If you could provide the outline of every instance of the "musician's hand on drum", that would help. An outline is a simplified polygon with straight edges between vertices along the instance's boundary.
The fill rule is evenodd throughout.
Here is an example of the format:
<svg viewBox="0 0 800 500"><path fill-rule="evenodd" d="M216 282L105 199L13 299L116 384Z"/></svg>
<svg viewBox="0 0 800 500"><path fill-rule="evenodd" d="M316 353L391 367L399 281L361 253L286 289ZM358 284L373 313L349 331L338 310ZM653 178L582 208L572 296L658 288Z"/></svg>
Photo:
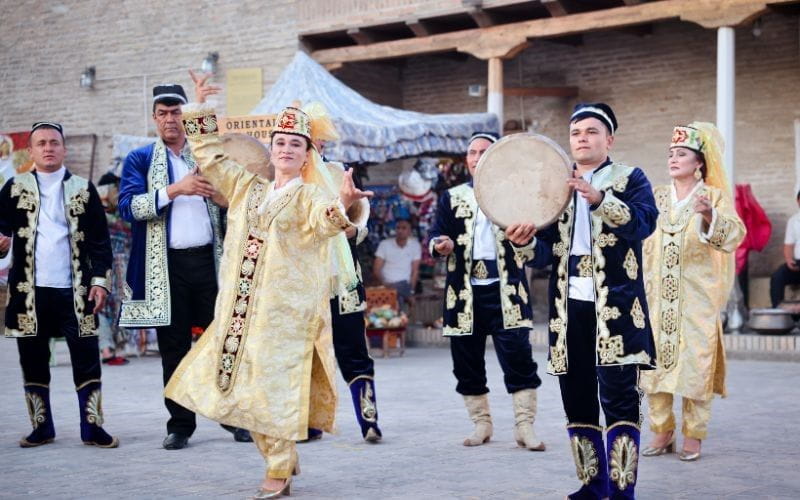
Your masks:
<svg viewBox="0 0 800 500"><path fill-rule="evenodd" d="M578 176L577 171L573 172L575 177L567 180L568 185L574 189L592 206L598 205L603 199L603 194L582 177Z"/></svg>
<svg viewBox="0 0 800 500"><path fill-rule="evenodd" d="M452 253L454 249L454 243L452 239L446 235L442 235L435 238L434 245L434 250L442 256L446 256Z"/></svg>
<svg viewBox="0 0 800 500"><path fill-rule="evenodd" d="M362 198L368 198L374 195L373 191L363 191L355 187L352 177L353 173L352 169L345 171L340 189L339 197L346 211L356 201Z"/></svg>
<svg viewBox="0 0 800 500"><path fill-rule="evenodd" d="M507 239L517 246L523 246L529 244L536 232L536 228L533 224L527 223L517 223L511 225L506 228L505 233Z"/></svg>
<svg viewBox="0 0 800 500"><path fill-rule="evenodd" d="M205 103L208 96L217 94L222 90L222 86L208 85L207 80L213 75L209 73L207 74L202 74L198 75L191 70L188 71L194 83L196 100L199 103Z"/></svg>

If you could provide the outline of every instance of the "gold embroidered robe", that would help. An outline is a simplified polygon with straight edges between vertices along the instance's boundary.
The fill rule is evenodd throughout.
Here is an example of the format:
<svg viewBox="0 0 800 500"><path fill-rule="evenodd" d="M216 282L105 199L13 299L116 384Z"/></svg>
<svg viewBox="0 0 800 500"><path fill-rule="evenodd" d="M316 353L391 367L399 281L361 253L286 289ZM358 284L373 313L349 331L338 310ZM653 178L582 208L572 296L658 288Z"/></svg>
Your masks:
<svg viewBox="0 0 800 500"><path fill-rule="evenodd" d="M188 137L201 172L229 201L228 224L220 270L220 288L215 305L215 318L196 345L181 362L164 391L167 397L192 410L214 420L281 439L296 440L306 438L308 426L333 432L336 402L329 302L331 281L328 238L340 232L347 223L334 200L315 185L302 183L285 189L260 215L258 209L273 184L248 172L225 156L215 126Z"/></svg>
<svg viewBox="0 0 800 500"><path fill-rule="evenodd" d="M657 368L653 371L641 373L640 385L647 393L666 392L697 400L708 400L715 394L725 395L725 359L720 312L727 302L734 278L734 257L733 253L746 234L746 229L736 213L729 196L723 196L722 190L702 184L696 194L708 196L714 208L713 231L708 238L700 235L710 228L694 210L693 199L678 208L673 207L671 186L658 186L654 191L659 213L656 231L645 241L644 260L647 297L657 352Z"/></svg>

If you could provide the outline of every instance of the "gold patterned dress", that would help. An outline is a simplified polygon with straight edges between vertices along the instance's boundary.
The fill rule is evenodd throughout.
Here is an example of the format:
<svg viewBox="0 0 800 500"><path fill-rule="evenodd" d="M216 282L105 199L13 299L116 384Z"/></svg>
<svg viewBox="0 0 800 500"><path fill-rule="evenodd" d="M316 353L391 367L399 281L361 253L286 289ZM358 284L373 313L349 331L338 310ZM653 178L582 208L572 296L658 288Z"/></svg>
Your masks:
<svg viewBox="0 0 800 500"><path fill-rule="evenodd" d="M219 137L214 133L188 135L196 161L204 176L229 200L228 227L220 269L220 287L215 306L215 318L197 344L182 361L165 390L166 397L211 419L278 439L292 441L306 438L309 427L333 431L336 404L329 301L331 276L328 239L347 225L337 202L315 185L292 180L270 197L274 184L253 175L224 155Z"/></svg>
<svg viewBox="0 0 800 500"><path fill-rule="evenodd" d="M661 393L678 394L691 400L710 401L714 393L725 396L725 360L720 313L727 301L734 279L734 251L745 236L746 231L730 200L721 190L700 181L692 192L679 203L672 185L660 186L653 191L660 212L656 231L646 240L644 250L644 270L649 311L657 350L657 369L641 373L640 385L648 394ZM708 224L694 210L694 199L697 194L708 197L713 207L712 223Z"/></svg>

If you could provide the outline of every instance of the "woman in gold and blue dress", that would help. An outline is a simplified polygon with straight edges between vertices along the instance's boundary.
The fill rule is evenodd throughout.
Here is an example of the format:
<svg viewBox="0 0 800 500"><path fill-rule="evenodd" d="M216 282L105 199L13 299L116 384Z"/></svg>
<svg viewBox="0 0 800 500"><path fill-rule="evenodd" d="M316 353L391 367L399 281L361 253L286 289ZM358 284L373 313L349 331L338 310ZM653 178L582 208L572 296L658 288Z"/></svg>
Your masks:
<svg viewBox="0 0 800 500"><path fill-rule="evenodd" d="M344 231L350 224L344 212L353 202L370 194L354 188L351 172L346 172L340 188L331 189L331 180L312 140L333 128L328 117L311 115L296 107L286 107L278 116L271 135L271 160L275 167L275 182L270 182L247 171L224 154L214 110L203 103L205 95L216 92L199 77L195 81L199 104L187 105L183 112L184 129L201 173L229 202L224 253L219 272L221 284L215 307L215 318L198 343L183 360L165 389L166 397L215 421L249 430L267 464L267 474L254 498L273 498L289 494L292 476L299 471L295 441L306 438L309 427L332 432L337 399L334 380L335 368L331 342L330 289L332 269L337 269L339 281L353 288L358 284Z"/></svg>
<svg viewBox="0 0 800 500"><path fill-rule="evenodd" d="M644 251L647 298L657 351L657 369L650 372L642 372L640 384L648 396L650 429L656 433L650 445L642 451L642 456L656 456L674 451L676 422L673 412L673 397L682 396L683 421L682 425L683 443L679 458L685 462L700 458L701 441L706 438L713 394L725 396L725 360L720 312L725 306L734 280L734 251L747 233L735 210L722 163L723 142L720 133L712 123L695 122L690 125L675 127L669 151L668 169L672 183L654 188L659 214L656 230L646 242Z"/></svg>

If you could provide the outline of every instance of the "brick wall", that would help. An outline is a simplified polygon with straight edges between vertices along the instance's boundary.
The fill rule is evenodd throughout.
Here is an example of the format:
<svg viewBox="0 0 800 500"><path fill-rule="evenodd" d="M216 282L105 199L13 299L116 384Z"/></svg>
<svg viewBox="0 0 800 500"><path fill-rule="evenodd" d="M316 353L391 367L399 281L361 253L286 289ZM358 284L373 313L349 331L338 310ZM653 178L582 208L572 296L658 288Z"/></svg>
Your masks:
<svg viewBox="0 0 800 500"><path fill-rule="evenodd" d="M667 182L666 155L673 125L697 120L716 121L716 33L690 24L676 22L656 25L652 35L644 37L612 32L586 34L583 45L571 46L544 41L536 42L515 59L504 63L505 86L577 86L580 90L579 99L509 97L505 99L505 119L527 119L537 132L550 136L568 149L567 118L576 101L604 100L613 106L620 122L620 131L612 153L615 159L642 167L655 185ZM798 18L774 14L763 17L763 35L755 39L748 28L737 29L736 170L737 182L752 184L754 192L773 222L773 236L765 253L751 255L751 275L767 275L779 261L785 221L797 208L794 199L795 176L794 167L793 121L800 116L800 102L796 90L800 85L800 56L798 52ZM403 104L406 109L431 112L485 111L485 99L467 96L467 85L486 83L486 62L471 58L462 62L430 56L410 58L403 72L404 85Z"/></svg>
<svg viewBox="0 0 800 500"><path fill-rule="evenodd" d="M153 131L150 109L151 88L157 83L178 82L192 93L187 68L198 68L208 51L217 51L220 55L219 82L225 83L225 68L260 66L263 70L265 90L272 85L297 48L295 28L295 3L291 0L238 0L150 2L116 2L66 0L59 2L12 2L4 6L0 36L0 79L2 110L0 114L0 130L25 130L37 119L60 120L70 135L97 134L99 138L95 162L95 178L104 172L110 161L110 137L116 133L142 135ZM91 159L84 139L68 143L70 168L87 175ZM97 75L96 89L88 91L78 87L80 74L86 66L96 66ZM219 104L224 111L224 98Z"/></svg>

